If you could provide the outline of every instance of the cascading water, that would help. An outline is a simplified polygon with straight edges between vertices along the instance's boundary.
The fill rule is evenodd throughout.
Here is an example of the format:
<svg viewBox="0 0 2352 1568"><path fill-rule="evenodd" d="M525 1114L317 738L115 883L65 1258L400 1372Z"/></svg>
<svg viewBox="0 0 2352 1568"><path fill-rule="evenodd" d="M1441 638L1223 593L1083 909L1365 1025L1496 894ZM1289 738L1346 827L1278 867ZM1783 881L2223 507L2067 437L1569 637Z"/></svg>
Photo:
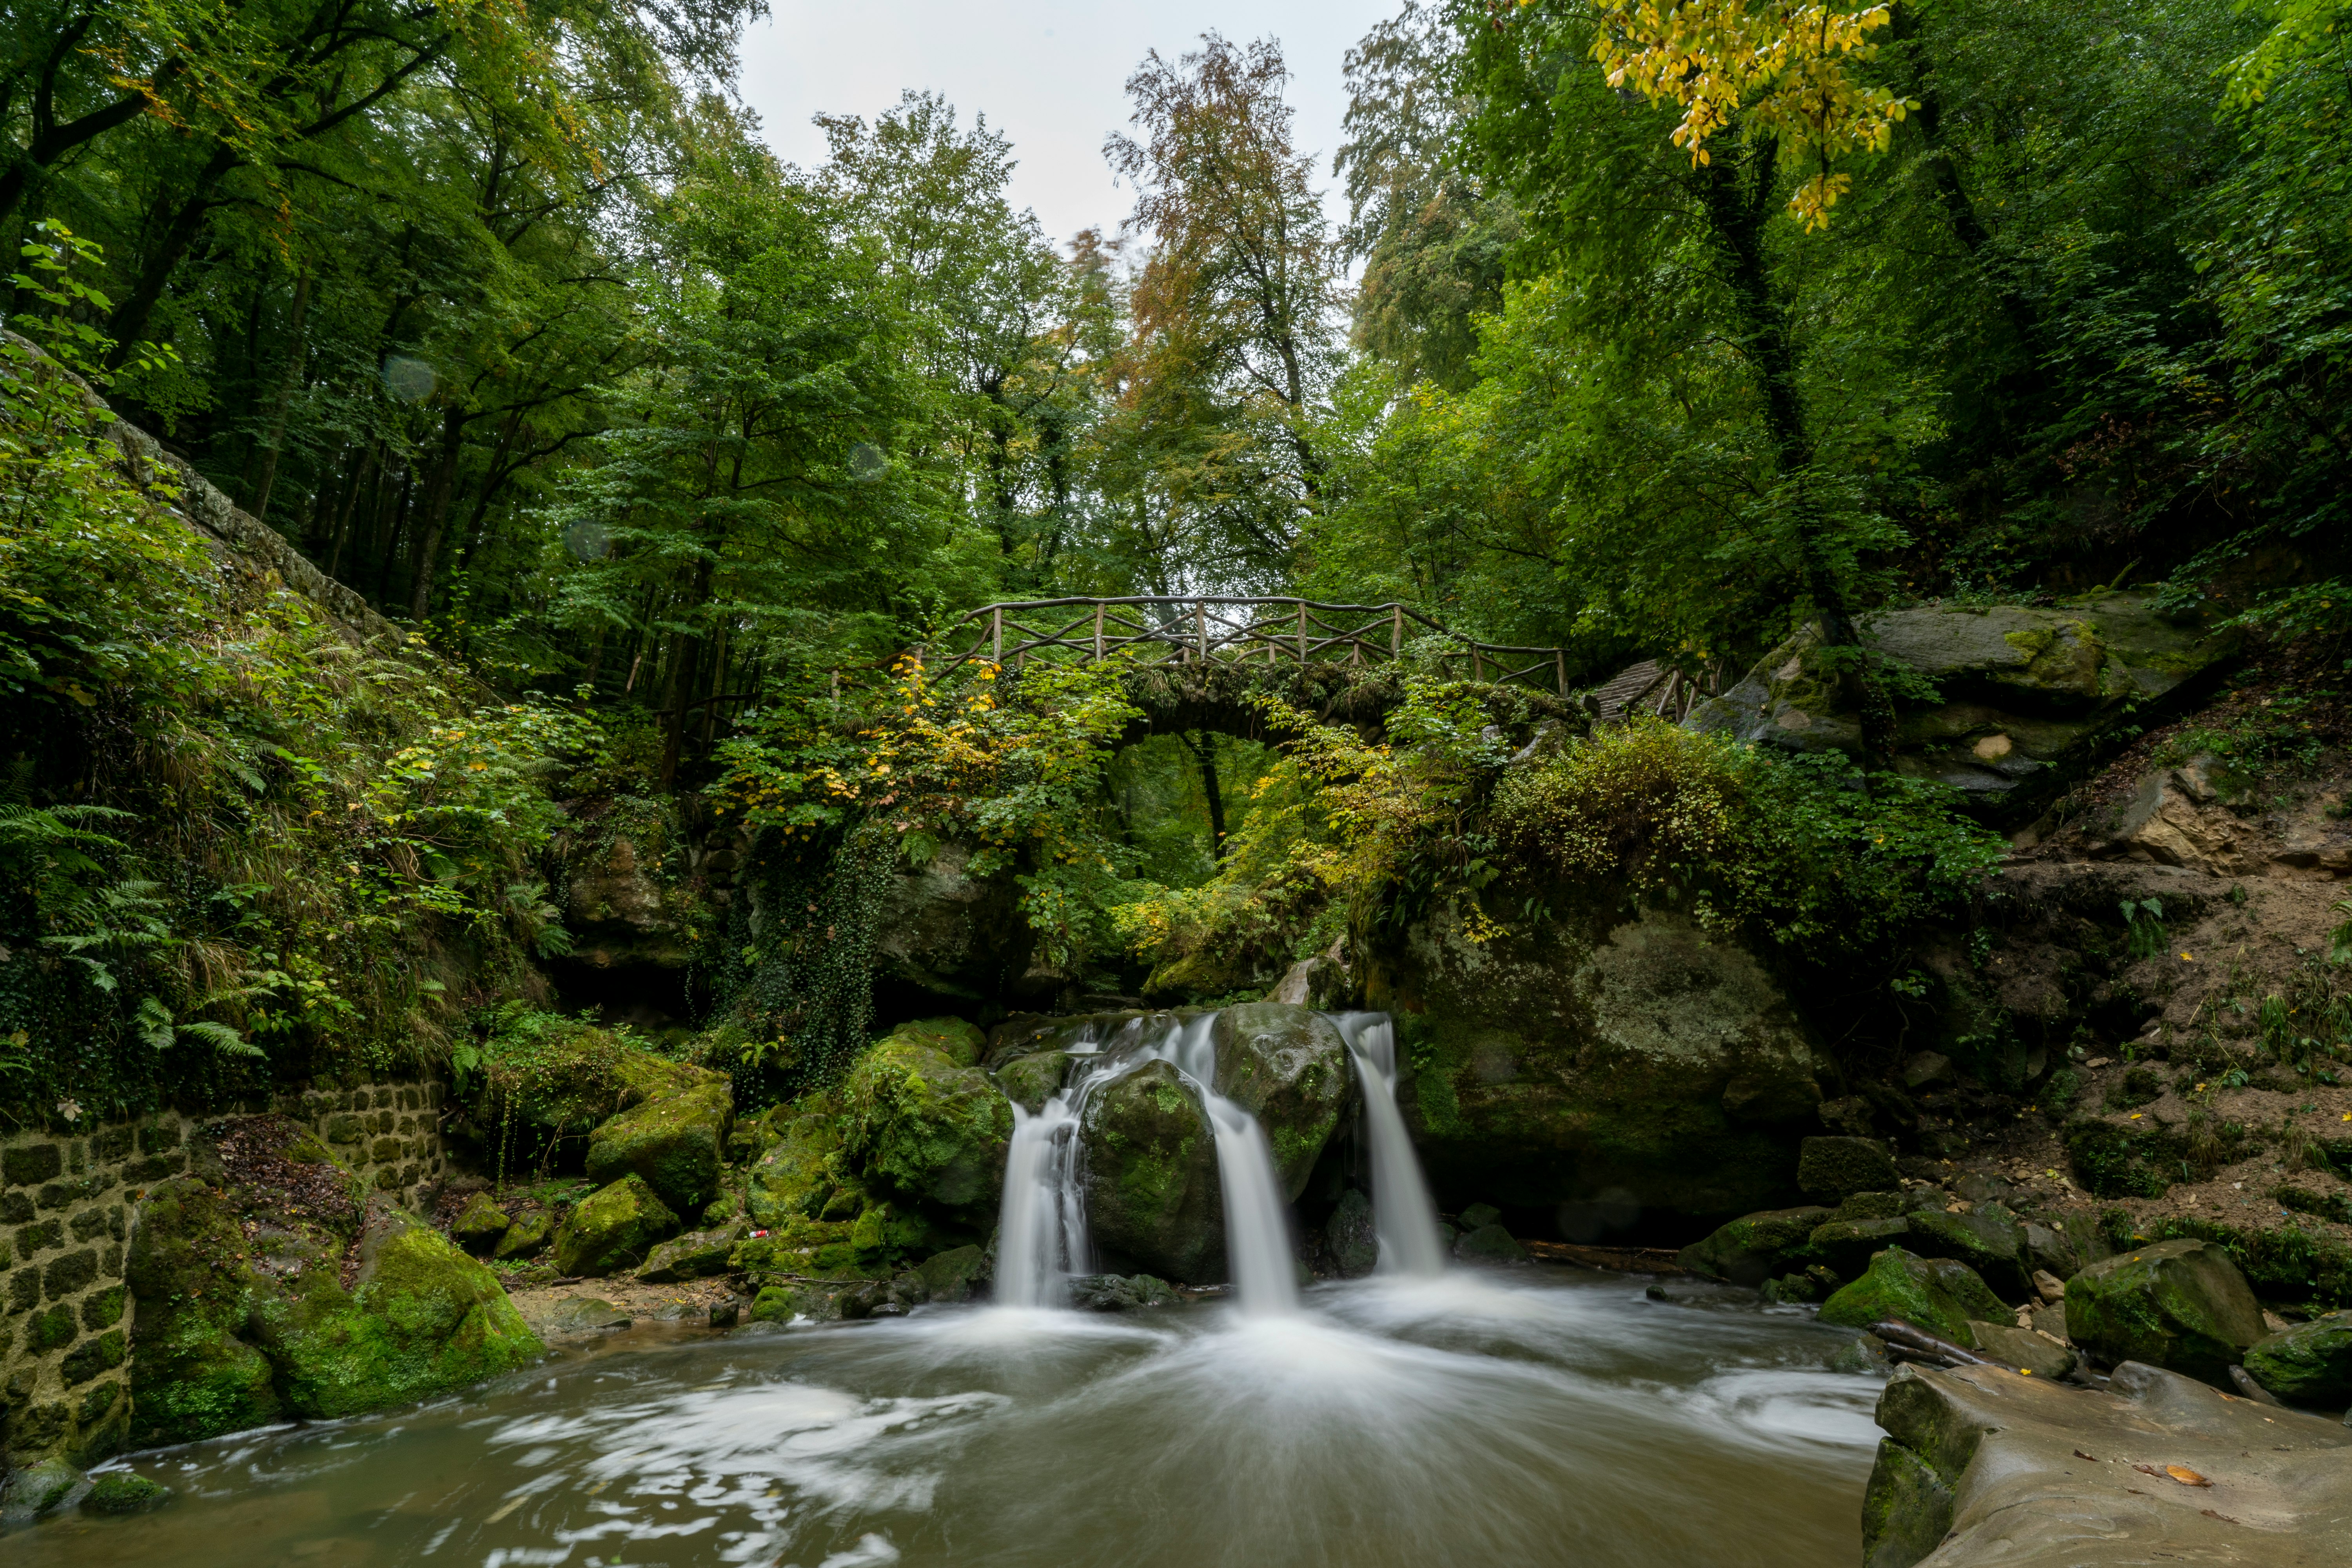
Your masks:
<svg viewBox="0 0 2352 1568"><path fill-rule="evenodd" d="M1444 1253L1434 1205L1395 1099L1397 1075L1393 1024L1387 1013L1353 1012L1330 1016L1349 1047L1362 1089L1372 1165L1372 1194L1381 1272L1434 1277L1444 1269Z"/></svg>
<svg viewBox="0 0 2352 1568"><path fill-rule="evenodd" d="M1092 1258L1084 1208L1080 1131L1086 1101L1099 1089L1156 1059L1170 1063L1198 1093L1217 1149L1228 1260L1239 1301L1247 1313L1280 1313L1297 1309L1297 1274L1280 1188L1265 1132L1248 1110L1215 1091L1214 1013L1187 1016L1158 1015L1129 1020L1108 1044L1095 1048L1090 1037L1069 1049L1088 1058L1074 1067L1068 1082L1033 1116L1016 1106L1001 1213L997 1292L1000 1302L1016 1306L1059 1306L1070 1274L1086 1271Z"/></svg>

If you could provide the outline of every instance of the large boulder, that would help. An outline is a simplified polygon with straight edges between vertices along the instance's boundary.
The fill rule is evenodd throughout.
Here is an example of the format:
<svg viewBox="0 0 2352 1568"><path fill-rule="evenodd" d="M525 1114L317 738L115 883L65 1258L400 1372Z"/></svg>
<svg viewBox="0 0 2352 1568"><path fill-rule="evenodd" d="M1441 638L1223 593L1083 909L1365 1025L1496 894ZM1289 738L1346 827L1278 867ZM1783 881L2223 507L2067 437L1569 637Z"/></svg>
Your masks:
<svg viewBox="0 0 2352 1568"><path fill-rule="evenodd" d="M2037 811L2094 759L2100 740L2128 714L2139 724L2177 689L2222 664L2237 647L2233 637L2209 632L2199 619L2159 612L2152 594L2101 592L2057 605L1927 605L1881 613L1865 623L1861 640L1913 679L1899 683L1895 767L1903 773L1950 784L1986 814L2017 819ZM1793 751L1861 751L1862 727L1850 685L1828 676L1819 628L1810 626L1768 655L1732 689L1693 709L1687 726Z"/></svg>
<svg viewBox="0 0 2352 1568"><path fill-rule="evenodd" d="M1263 1003L1231 1006L1219 1013L1213 1036L1216 1055L1216 1091L1254 1114L1267 1136L1285 1200L1297 1201L1349 1100L1353 1083L1346 1044L1330 1019L1301 1005Z"/></svg>
<svg viewBox="0 0 2352 1568"><path fill-rule="evenodd" d="M624 1069L635 1103L598 1125L590 1135L585 1168L591 1180L608 1184L632 1173L643 1179L667 1205L680 1213L696 1213L719 1192L720 1166L733 1119L732 1091L726 1076L711 1070L646 1056L631 1056Z"/></svg>
<svg viewBox="0 0 2352 1568"><path fill-rule="evenodd" d="M2222 1247L2200 1240L2183 1238L2148 1245L2089 1266L2067 1282L2065 1297L2067 1335L2077 1346L2108 1363L2134 1361L2166 1368L2224 1388L2231 1386L2227 1371L2267 1335L2260 1305L2242 1274Z"/></svg>
<svg viewBox="0 0 2352 1568"><path fill-rule="evenodd" d="M597 1191L574 1207L557 1233L553 1244L554 1262L562 1276L595 1278L639 1266L658 1243L679 1231L679 1220L643 1178L632 1173Z"/></svg>
<svg viewBox="0 0 2352 1568"><path fill-rule="evenodd" d="M839 1186L833 1160L842 1146L840 1106L831 1097L817 1095L774 1108L761 1121L765 1147L749 1171L744 1204L753 1226L772 1230L796 1218L821 1218Z"/></svg>
<svg viewBox="0 0 2352 1568"><path fill-rule="evenodd" d="M1866 1329L1878 1321L1900 1321L1968 1347L1976 1344L1970 1321L1993 1321L2007 1315L2003 1304L1971 1269L1953 1260L1924 1258L1898 1247L1889 1247L1874 1256L1862 1277L1833 1293L1820 1310L1820 1321L1829 1324Z"/></svg>
<svg viewBox="0 0 2352 1568"><path fill-rule="evenodd" d="M1562 893L1564 904L1547 923L1473 937L1455 904L1435 907L1367 964L1367 1003L1396 1015L1406 1072L1399 1097L1440 1201L1486 1196L1517 1208L1601 1198L1691 1215L1722 1215L1773 1207L1790 1193L1800 1139L1818 1128L1817 1057L1787 996L1751 952L1678 914L1648 910L1628 920L1615 899Z"/></svg>
<svg viewBox="0 0 2352 1568"><path fill-rule="evenodd" d="M1008 1100L1034 1115L1062 1089L1072 1058L1066 1051L1048 1050L1018 1057L996 1070L993 1078Z"/></svg>
<svg viewBox="0 0 2352 1568"><path fill-rule="evenodd" d="M1907 1216L1906 1247L1922 1256L1951 1258L1966 1263L1995 1288L2014 1300L2029 1298L2032 1266L2027 1256L2025 1228L2010 1209L1994 1200L1951 1209L1917 1208Z"/></svg>
<svg viewBox="0 0 2352 1568"><path fill-rule="evenodd" d="M1751 1214L1726 1223L1707 1237L1683 1248L1677 1258L1683 1268L1738 1285L1754 1287L1784 1271L1787 1264L1808 1245L1817 1229L1832 1221L1832 1210L1814 1205Z"/></svg>
<svg viewBox="0 0 2352 1568"><path fill-rule="evenodd" d="M844 1152L866 1179L898 1195L974 1225L984 1225L997 1206L1012 1124L1011 1106L978 1063L979 1034L965 1025L950 1031L926 1023L904 1026L860 1056L844 1089L849 1117Z"/></svg>
<svg viewBox="0 0 2352 1568"><path fill-rule="evenodd" d="M2332 1409L2352 1405L2352 1311L2339 1311L2300 1324L2264 1338L2246 1351L2243 1367L2263 1388L2290 1403Z"/></svg>
<svg viewBox="0 0 2352 1568"><path fill-rule="evenodd" d="M1149 1273L1191 1285L1220 1282L1226 1274L1221 1195L1214 1141L1197 1097L1172 1064L1155 1060L1098 1089L1087 1100L1081 1125L1087 1171L1086 1197L1089 1231L1107 1265L1118 1271Z"/></svg>
<svg viewBox="0 0 2352 1568"><path fill-rule="evenodd" d="M919 871L902 872L892 879L875 925L876 990L887 1001L906 1009L995 1001L1008 990L1008 978L1026 975L1035 941L1019 910L1020 890L1009 875L982 880L965 874L971 854L963 845L943 845Z"/></svg>
<svg viewBox="0 0 2352 1568"><path fill-rule="evenodd" d="M551 848L564 861L565 925L575 943L570 961L597 971L636 968L682 970L693 961L695 894L687 884L683 837L667 809L631 798L599 803L595 815L580 819L557 837Z"/></svg>
<svg viewBox="0 0 2352 1568"><path fill-rule="evenodd" d="M315 1141L273 1117L230 1123L217 1184L189 1174L158 1183L142 1205L125 1267L133 1303L131 1440L140 1446L192 1441L290 1417L334 1418L414 1401L509 1372L542 1352L490 1270L418 1218L373 1197ZM355 1250L357 1268L347 1286L343 1268Z"/></svg>
<svg viewBox="0 0 2352 1568"><path fill-rule="evenodd" d="M1900 1181L1892 1156L1885 1145L1876 1140L1848 1136L1806 1137L1801 1145L1797 1184L1809 1196L1839 1202L1854 1194L1892 1189Z"/></svg>

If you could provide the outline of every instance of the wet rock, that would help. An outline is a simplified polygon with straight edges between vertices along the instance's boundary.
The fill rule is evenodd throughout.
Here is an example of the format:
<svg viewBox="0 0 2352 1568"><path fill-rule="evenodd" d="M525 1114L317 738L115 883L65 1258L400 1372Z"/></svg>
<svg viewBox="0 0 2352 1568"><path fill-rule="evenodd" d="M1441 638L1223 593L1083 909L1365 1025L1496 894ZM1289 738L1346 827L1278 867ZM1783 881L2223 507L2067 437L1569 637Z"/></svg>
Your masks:
<svg viewBox="0 0 2352 1568"><path fill-rule="evenodd" d="M0 1523L18 1526L71 1502L87 1492L90 1484L80 1471L63 1458L53 1458L10 1471L0 1484Z"/></svg>
<svg viewBox="0 0 2352 1568"><path fill-rule="evenodd" d="M1683 1268L1742 1286L1759 1286L1803 1248L1819 1227L1833 1219L1832 1210L1816 1205L1750 1214L1725 1224L1701 1241L1684 1247L1677 1257Z"/></svg>
<svg viewBox="0 0 2352 1568"><path fill-rule="evenodd" d="M110 1471L94 1478L91 1488L79 1505L84 1512L104 1515L122 1516L147 1511L163 1505L173 1496L173 1489L131 1471Z"/></svg>
<svg viewBox="0 0 2352 1568"><path fill-rule="evenodd" d="M1493 1205L1481 1203L1466 1205L1457 1217L1462 1230L1466 1233L1502 1222L1502 1211Z"/></svg>
<svg viewBox="0 0 2352 1568"><path fill-rule="evenodd" d="M1901 1215L1884 1218L1860 1219L1841 1218L1826 1222L1811 1233L1801 1255L1819 1261L1843 1279L1853 1279L1867 1268L1871 1257L1893 1246L1908 1246L1911 1227Z"/></svg>
<svg viewBox="0 0 2352 1568"><path fill-rule="evenodd" d="M1882 1321L1902 1321L1969 1348L1975 1345L1969 1321L1995 1320L2006 1312L2001 1303L1973 1271L1954 1260L1924 1258L1896 1247L1874 1255L1864 1276L1837 1291L1821 1309L1822 1322L1863 1329Z"/></svg>
<svg viewBox="0 0 2352 1568"><path fill-rule="evenodd" d="M1909 1568L1932 1554L1939 1568L1996 1563L2074 1568L2119 1568L2166 1561L2273 1568L2315 1568L2352 1559L2352 1432L2314 1418L2281 1415L2162 1370L2130 1363L2116 1369L2107 1392L2090 1392L1990 1367L1899 1367L1880 1398L1876 1419L1885 1433L1863 1504L1864 1560L1868 1568ZM2175 1465L2209 1486L2188 1485L2170 1473Z"/></svg>
<svg viewBox="0 0 2352 1568"><path fill-rule="evenodd" d="M1990 815L2018 820L2036 810L2094 761L2102 736L2126 718L2145 724L2151 705L2231 656L2236 640L2158 612L2152 595L2104 592L2056 606L1920 606L1873 616L1863 631L1864 643L1926 678L1941 700L1900 711L1894 763L1899 772L1948 783ZM1810 626L1768 655L1731 690L1694 709L1687 726L1794 751L1838 750L1859 755L1863 730L1844 683L1827 671L1818 629Z"/></svg>
<svg viewBox="0 0 2352 1568"><path fill-rule="evenodd" d="M677 1217L642 1177L633 1173L606 1185L574 1207L553 1240L554 1264L564 1277L591 1277L616 1273L642 1263L656 1244L677 1232Z"/></svg>
<svg viewBox="0 0 2352 1568"><path fill-rule="evenodd" d="M1528 1255L1505 1226L1497 1223L1490 1223L1466 1232L1454 1245L1454 1255L1463 1262L1493 1265L1514 1265L1528 1262Z"/></svg>
<svg viewBox="0 0 2352 1568"><path fill-rule="evenodd" d="M648 1283L671 1283L726 1274L733 1248L748 1234L748 1227L739 1223L685 1234L655 1247L635 1277Z"/></svg>
<svg viewBox="0 0 2352 1568"><path fill-rule="evenodd" d="M762 1287L754 1301L751 1314L752 1321L787 1324L801 1321L822 1322L866 1320L875 1315L876 1310L890 1303L887 1284L877 1279L838 1283L793 1282Z"/></svg>
<svg viewBox="0 0 2352 1568"><path fill-rule="evenodd" d="M1841 1221L1889 1219L1903 1216L1909 1209L1901 1192L1865 1191L1848 1194L1839 1204L1834 1217Z"/></svg>
<svg viewBox="0 0 2352 1568"><path fill-rule="evenodd" d="M2335 1408L2352 1405L2352 1312L2339 1311L2297 1325L2261 1340L2245 1352L2243 1367L2263 1388L2292 1404Z"/></svg>
<svg viewBox="0 0 2352 1568"><path fill-rule="evenodd" d="M1174 1304L1181 1298L1164 1281L1150 1276L1091 1275L1074 1277L1068 1283L1071 1304L1081 1310L1122 1311Z"/></svg>
<svg viewBox="0 0 2352 1568"><path fill-rule="evenodd" d="M2258 1301L2236 1265L2221 1247L2202 1241L2180 1238L2139 1247L2084 1268L2066 1283L2065 1306L2068 1337L2077 1347L2108 1363L2142 1362L2226 1388L2229 1368L2267 1335Z"/></svg>
<svg viewBox="0 0 2352 1568"><path fill-rule="evenodd" d="M917 1272L931 1302L954 1303L965 1301L984 1290L992 1277L992 1263L987 1254L978 1246L969 1246L933 1255L918 1266Z"/></svg>
<svg viewBox="0 0 2352 1568"><path fill-rule="evenodd" d="M707 1069L646 1058L631 1058L626 1064L633 1090L642 1096L638 1103L603 1122L590 1134L586 1168L590 1180L610 1184L631 1173L642 1179L670 1209L694 1214L718 1194L721 1161L733 1119L731 1089L725 1076Z"/></svg>
<svg viewBox="0 0 2352 1568"><path fill-rule="evenodd" d="M746 1182L745 1206L752 1226L772 1230L797 1217L821 1217L837 1187L833 1158L842 1146L839 1103L829 1096L810 1096L788 1105L775 1107L762 1120L764 1149L750 1170Z"/></svg>
<svg viewBox="0 0 2352 1568"><path fill-rule="evenodd" d="M546 1247L555 1227L551 1216L542 1211L534 1211L516 1218L499 1237L492 1251L493 1258L499 1260L528 1258L535 1256Z"/></svg>
<svg viewBox="0 0 2352 1568"><path fill-rule="evenodd" d="M1375 955L1365 970L1366 1004L1395 1014L1407 1072L1399 1099L1437 1194L1474 1193L1516 1207L1544 1209L1619 1192L1639 1205L1693 1216L1769 1208L1786 1194L1797 1143L1821 1100L1812 1048L1802 1024L1764 966L1747 949L1675 913L1647 910L1630 921L1606 889L1548 889L1556 919L1530 931L1472 942L1454 904L1441 904Z"/></svg>
<svg viewBox="0 0 2352 1568"><path fill-rule="evenodd" d="M2061 1379L2074 1370L2081 1358L2069 1347L2054 1343L2035 1331L2008 1323L1971 1321L1969 1326L1977 1350L1989 1357L2037 1376Z"/></svg>
<svg viewBox="0 0 2352 1568"><path fill-rule="evenodd" d="M1275 1002L1236 1005L1219 1012L1213 1032L1216 1058L1216 1090L1254 1114L1267 1136L1286 1201L1298 1199L1354 1086L1344 1040L1329 1019L1304 1006Z"/></svg>
<svg viewBox="0 0 2352 1568"><path fill-rule="evenodd" d="M480 1255L491 1253L510 1227L513 1221L486 1193L476 1193L450 1225L450 1237L468 1251Z"/></svg>
<svg viewBox="0 0 2352 1568"><path fill-rule="evenodd" d="M905 1026L859 1057L844 1089L850 1121L843 1150L866 1179L900 1196L981 1224L993 1215L1013 1123L1010 1104L977 1064L980 1042L978 1030L959 1024L953 1032L927 1024Z"/></svg>
<svg viewBox="0 0 2352 1568"><path fill-rule="evenodd" d="M1880 1376L1885 1375L1889 1366L1884 1342L1874 1335L1864 1333L1824 1357L1824 1369L1832 1372Z"/></svg>
<svg viewBox="0 0 2352 1568"><path fill-rule="evenodd" d="M1922 1256L1950 1258L1968 1264L1998 1290L2015 1300L2031 1295L2024 1229L2011 1212L1997 1202L1977 1203L1957 1213L1935 1208L1914 1212L1907 1220L1912 1238L1904 1245Z"/></svg>
<svg viewBox="0 0 2352 1568"><path fill-rule="evenodd" d="M560 1304L547 1318L546 1324L549 1332L569 1336L613 1331L630 1328L634 1321L629 1313L612 1303L594 1298L572 1298Z"/></svg>
<svg viewBox="0 0 2352 1568"><path fill-rule="evenodd" d="M1343 1194L1325 1226L1325 1242L1337 1271L1343 1278L1362 1278L1373 1272L1378 1263L1378 1242L1373 1205L1360 1190L1351 1187Z"/></svg>
<svg viewBox="0 0 2352 1568"><path fill-rule="evenodd" d="M1064 1051L1043 1051L1015 1058L996 1070L994 1079L1007 1099L1033 1115L1063 1087L1071 1058Z"/></svg>
<svg viewBox="0 0 2352 1568"><path fill-rule="evenodd" d="M1088 1224L1097 1247L1158 1276L1190 1284L1210 1284L1226 1278L1222 1207L1215 1146L1200 1105L1171 1064L1155 1061L1120 1078L1090 1097L1080 1126L1085 1143Z"/></svg>
<svg viewBox="0 0 2352 1568"><path fill-rule="evenodd" d="M1876 1140L1844 1137L1810 1137L1801 1143L1798 1169L1798 1185L1810 1196L1838 1201L1856 1193L1883 1191L1897 1187L1899 1177L1888 1149Z"/></svg>

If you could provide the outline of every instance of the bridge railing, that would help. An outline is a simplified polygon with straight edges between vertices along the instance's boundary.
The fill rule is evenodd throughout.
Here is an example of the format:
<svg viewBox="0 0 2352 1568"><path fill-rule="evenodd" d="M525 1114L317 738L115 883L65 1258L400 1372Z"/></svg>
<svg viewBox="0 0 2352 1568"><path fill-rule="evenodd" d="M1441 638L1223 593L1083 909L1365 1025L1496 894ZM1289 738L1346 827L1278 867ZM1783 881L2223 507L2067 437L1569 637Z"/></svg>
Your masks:
<svg viewBox="0 0 2352 1568"><path fill-rule="evenodd" d="M1419 611L1398 603L1351 605L1283 596L1187 595L1056 599L997 603L981 607L949 628L936 646L946 653L946 671L977 661L1018 667L1029 658L1064 650L1091 662L1130 650L1148 662L1369 665L1400 657L1408 635L1433 632L1454 646L1438 655L1442 666L1495 684L1518 683L1570 695L1567 656L1559 647L1492 644L1462 637Z"/></svg>

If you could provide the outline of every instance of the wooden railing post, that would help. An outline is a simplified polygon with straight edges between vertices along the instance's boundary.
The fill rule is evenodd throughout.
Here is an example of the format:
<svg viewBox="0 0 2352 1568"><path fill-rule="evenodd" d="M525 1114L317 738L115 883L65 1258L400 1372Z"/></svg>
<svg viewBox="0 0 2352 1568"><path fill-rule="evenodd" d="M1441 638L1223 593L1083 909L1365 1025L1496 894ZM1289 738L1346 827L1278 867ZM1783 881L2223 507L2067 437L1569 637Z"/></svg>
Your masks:
<svg viewBox="0 0 2352 1568"><path fill-rule="evenodd" d="M1305 601L1300 601L1297 609L1297 650L1302 668L1308 662L1307 612Z"/></svg>
<svg viewBox="0 0 2352 1568"><path fill-rule="evenodd" d="M1402 605L1392 605L1391 658L1401 657L1402 617Z"/></svg>
<svg viewBox="0 0 2352 1568"><path fill-rule="evenodd" d="M1104 637L1104 622L1106 606L1098 601L1095 606L1094 622L1094 658L1097 663L1105 658Z"/></svg>
<svg viewBox="0 0 2352 1568"><path fill-rule="evenodd" d="M1196 601L1196 625L1197 656L1201 662L1205 663L1208 648L1206 626L1207 615L1205 600Z"/></svg>
<svg viewBox="0 0 2352 1568"><path fill-rule="evenodd" d="M1563 700L1568 697L1568 685L1565 671L1564 651L1555 648L1555 653L1557 679L1559 694Z"/></svg>
<svg viewBox="0 0 2352 1568"><path fill-rule="evenodd" d="M1003 613L1002 607L998 606L992 611L992 663L1001 663L1003 645Z"/></svg>
<svg viewBox="0 0 2352 1568"><path fill-rule="evenodd" d="M1485 680L1482 654L1477 645L1474 643L1471 647L1471 657L1473 664L1474 680L1483 684Z"/></svg>

